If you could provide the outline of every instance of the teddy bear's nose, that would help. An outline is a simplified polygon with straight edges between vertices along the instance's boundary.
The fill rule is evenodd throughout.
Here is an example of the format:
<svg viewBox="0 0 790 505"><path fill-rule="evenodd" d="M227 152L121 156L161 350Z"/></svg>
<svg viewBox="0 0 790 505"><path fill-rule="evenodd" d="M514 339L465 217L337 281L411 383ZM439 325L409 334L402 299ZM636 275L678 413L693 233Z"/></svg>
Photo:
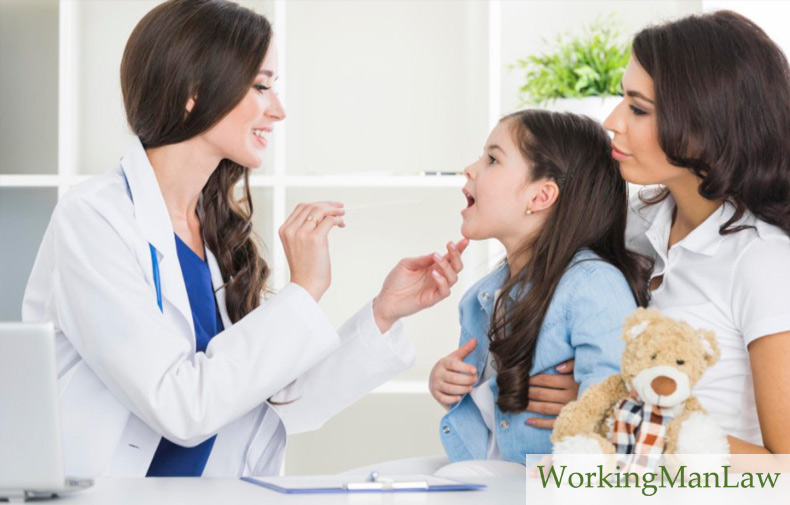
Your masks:
<svg viewBox="0 0 790 505"><path fill-rule="evenodd" d="M676 382L672 379L666 376L659 376L654 379L651 383L652 389L660 396L668 396L675 392L677 388Z"/></svg>

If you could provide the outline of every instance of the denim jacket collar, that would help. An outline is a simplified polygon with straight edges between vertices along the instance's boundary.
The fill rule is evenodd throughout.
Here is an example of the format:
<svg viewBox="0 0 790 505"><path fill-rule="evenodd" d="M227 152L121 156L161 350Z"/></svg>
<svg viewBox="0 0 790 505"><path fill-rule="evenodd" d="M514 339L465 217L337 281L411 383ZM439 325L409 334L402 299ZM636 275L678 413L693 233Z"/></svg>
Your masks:
<svg viewBox="0 0 790 505"><path fill-rule="evenodd" d="M483 309L490 320L492 315L497 292L502 287L509 277L509 265L505 262L497 268L490 274L478 285L477 294L477 299ZM520 287L518 284L512 288L509 294L511 300L515 299Z"/></svg>

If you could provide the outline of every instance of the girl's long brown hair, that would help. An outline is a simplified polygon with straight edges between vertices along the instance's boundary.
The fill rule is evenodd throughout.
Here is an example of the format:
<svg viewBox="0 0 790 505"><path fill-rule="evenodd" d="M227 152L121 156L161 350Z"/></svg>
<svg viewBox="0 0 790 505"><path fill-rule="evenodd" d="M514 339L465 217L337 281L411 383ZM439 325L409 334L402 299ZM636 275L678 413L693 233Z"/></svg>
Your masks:
<svg viewBox="0 0 790 505"><path fill-rule="evenodd" d="M574 114L550 112L542 110L524 110L501 119L509 125L515 142L529 167L529 180L550 179L559 186L559 195L540 231L524 243L516 256L529 258L525 265L507 280L496 302L489 332L490 348L495 360L499 393L497 404L503 412L520 412L528 407L529 374L533 364L537 341L544 319L557 286L575 254L582 248L588 248L623 273L639 306L646 306L649 300L648 278L653 266L651 259L628 250L625 245L625 232L628 198L627 187L611 154L609 138L603 128L592 119ZM518 293L515 302L508 302L508 296L515 287Z"/></svg>
<svg viewBox="0 0 790 505"><path fill-rule="evenodd" d="M741 231L745 226L733 226L747 210L765 222L777 226L790 236L790 143L787 138L790 127L790 68L783 52L756 24L739 14L729 11L720 11L709 14L695 15L641 30L633 41L633 56L653 79L659 143L672 165L686 168L700 178L699 194L707 199L728 201L735 206L735 214L719 228L722 235ZM650 204L659 202L670 194L665 188L652 198L643 200Z"/></svg>
<svg viewBox="0 0 790 505"><path fill-rule="evenodd" d="M236 4L221 0L170 0L159 5L145 15L132 32L125 49L121 65L121 85L128 124L147 149L182 142L206 131L219 122L247 93L252 85L269 46L272 28L266 18ZM212 174L202 192L198 212L204 241L216 257L225 283L227 311L232 322L236 322L259 305L261 294L270 272L255 243L251 219L253 208L249 185L249 169L224 158ZM234 194L237 183L244 179L241 199ZM185 106L191 97L196 101L188 115Z"/></svg>

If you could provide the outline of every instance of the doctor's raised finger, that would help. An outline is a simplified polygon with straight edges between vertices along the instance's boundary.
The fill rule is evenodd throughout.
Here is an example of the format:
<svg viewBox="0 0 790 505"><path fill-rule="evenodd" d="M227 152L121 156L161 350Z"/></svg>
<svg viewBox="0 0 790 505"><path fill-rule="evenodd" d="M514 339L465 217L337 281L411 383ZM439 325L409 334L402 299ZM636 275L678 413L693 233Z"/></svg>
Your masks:
<svg viewBox="0 0 790 505"><path fill-rule="evenodd" d="M344 227L345 223L340 216L343 212L341 205L330 202L323 202L314 204L303 204L296 209L289 224L281 229L280 234L291 273L291 282L303 287L316 301L320 299L331 283L331 268L328 245L328 233L335 226Z"/></svg>

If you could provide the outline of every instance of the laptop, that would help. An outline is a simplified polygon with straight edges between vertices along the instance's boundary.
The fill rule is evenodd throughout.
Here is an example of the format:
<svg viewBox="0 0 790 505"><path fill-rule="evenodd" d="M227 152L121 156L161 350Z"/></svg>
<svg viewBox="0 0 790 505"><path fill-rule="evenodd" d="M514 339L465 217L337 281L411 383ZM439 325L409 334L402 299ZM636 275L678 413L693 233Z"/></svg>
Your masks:
<svg viewBox="0 0 790 505"><path fill-rule="evenodd" d="M54 496L91 486L93 480L68 478L64 476L64 462L61 435L59 392L57 381L53 325L49 324L0 323L0 499L5 498L13 501Z"/></svg>

